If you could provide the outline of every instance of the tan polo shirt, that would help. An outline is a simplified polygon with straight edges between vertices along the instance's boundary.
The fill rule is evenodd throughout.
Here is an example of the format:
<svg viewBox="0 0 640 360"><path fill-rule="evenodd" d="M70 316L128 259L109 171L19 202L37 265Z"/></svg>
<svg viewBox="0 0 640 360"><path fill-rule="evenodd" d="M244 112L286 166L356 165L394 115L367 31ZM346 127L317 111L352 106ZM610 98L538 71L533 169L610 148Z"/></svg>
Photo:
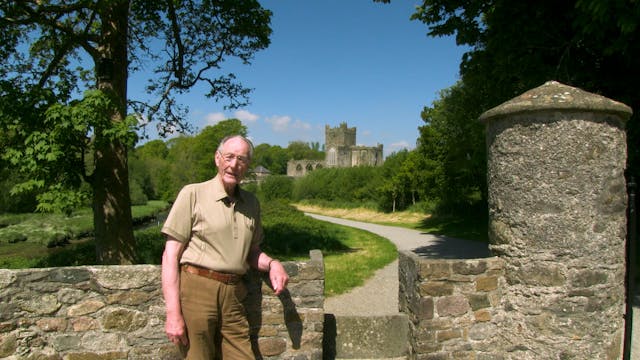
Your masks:
<svg viewBox="0 0 640 360"><path fill-rule="evenodd" d="M263 234L260 216L259 202L253 194L237 187L236 204L225 205L227 195L218 176L206 182L186 185L179 193L163 226L162 233L186 244L180 263L188 263L218 271L239 274L244 274L249 267L247 259L251 246L262 242Z"/></svg>

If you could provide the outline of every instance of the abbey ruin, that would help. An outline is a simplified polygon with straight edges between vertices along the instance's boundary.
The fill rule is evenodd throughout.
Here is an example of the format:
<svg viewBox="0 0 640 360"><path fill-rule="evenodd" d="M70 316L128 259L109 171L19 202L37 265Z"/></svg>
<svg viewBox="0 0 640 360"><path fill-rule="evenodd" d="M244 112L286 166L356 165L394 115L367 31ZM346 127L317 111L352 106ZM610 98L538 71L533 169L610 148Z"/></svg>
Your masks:
<svg viewBox="0 0 640 360"><path fill-rule="evenodd" d="M356 146L356 127L348 128L346 123L341 123L339 127L333 128L326 124L325 131L325 160L290 160L287 164L287 176L300 177L305 175L311 171L325 167L342 167L369 166L380 166L383 162L383 145L379 143L376 147Z"/></svg>

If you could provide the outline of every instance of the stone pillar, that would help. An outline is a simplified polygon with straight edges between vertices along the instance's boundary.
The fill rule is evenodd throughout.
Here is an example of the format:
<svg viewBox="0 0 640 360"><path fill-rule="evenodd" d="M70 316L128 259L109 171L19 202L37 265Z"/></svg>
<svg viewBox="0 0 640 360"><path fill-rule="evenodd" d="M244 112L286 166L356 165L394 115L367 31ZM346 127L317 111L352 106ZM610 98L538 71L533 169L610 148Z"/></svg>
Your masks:
<svg viewBox="0 0 640 360"><path fill-rule="evenodd" d="M624 172L626 160L626 140L624 125L632 112L628 106L582 90L550 81L482 114L480 118L486 125L488 169L489 233L491 251L505 260L507 285L502 301L504 315L497 335L503 339L506 358L522 359L619 359L624 328L626 211L627 199Z"/></svg>

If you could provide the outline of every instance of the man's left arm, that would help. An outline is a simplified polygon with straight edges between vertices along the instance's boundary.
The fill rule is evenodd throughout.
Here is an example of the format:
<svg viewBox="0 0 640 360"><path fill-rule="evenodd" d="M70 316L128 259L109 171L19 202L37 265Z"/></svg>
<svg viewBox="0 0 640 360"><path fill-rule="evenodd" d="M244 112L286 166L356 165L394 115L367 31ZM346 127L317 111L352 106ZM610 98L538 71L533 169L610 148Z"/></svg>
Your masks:
<svg viewBox="0 0 640 360"><path fill-rule="evenodd" d="M285 290L289 279L288 275L282 264L277 260L272 258L262 251L258 243L251 247L248 261L251 267L263 272L268 272L272 287L277 296Z"/></svg>

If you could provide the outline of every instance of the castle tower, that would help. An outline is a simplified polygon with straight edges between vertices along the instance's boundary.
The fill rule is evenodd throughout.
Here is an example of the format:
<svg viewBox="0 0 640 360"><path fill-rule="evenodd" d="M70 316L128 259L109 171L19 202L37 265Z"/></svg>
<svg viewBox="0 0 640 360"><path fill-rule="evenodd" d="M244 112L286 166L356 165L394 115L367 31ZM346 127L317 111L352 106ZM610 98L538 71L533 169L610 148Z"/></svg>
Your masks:
<svg viewBox="0 0 640 360"><path fill-rule="evenodd" d="M348 128L346 123L341 123L339 127L335 128L330 128L327 124L325 128L325 144L326 154L325 161L327 167L350 167L352 163L352 153L351 149L356 143L356 127Z"/></svg>

